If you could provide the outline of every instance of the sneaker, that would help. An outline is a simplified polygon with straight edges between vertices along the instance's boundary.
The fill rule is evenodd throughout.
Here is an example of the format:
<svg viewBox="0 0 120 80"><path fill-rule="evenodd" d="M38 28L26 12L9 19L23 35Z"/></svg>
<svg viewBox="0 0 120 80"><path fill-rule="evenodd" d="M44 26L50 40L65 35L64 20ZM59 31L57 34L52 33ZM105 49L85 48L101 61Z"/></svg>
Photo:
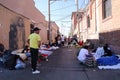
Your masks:
<svg viewBox="0 0 120 80"><path fill-rule="evenodd" d="M48 59L45 60L48 61Z"/></svg>
<svg viewBox="0 0 120 80"><path fill-rule="evenodd" d="M32 72L34 74L39 74L41 72L37 70Z"/></svg>

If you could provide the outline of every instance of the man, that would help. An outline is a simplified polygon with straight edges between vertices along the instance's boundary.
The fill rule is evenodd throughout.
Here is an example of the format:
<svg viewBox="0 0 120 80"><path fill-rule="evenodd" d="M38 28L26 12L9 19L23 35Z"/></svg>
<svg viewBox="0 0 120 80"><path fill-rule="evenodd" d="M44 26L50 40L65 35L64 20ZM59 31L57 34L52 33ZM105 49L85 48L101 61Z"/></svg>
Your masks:
<svg viewBox="0 0 120 80"><path fill-rule="evenodd" d="M64 46L64 43L65 39L63 35L62 34L61 39L62 46Z"/></svg>
<svg viewBox="0 0 120 80"><path fill-rule="evenodd" d="M41 44L41 39L39 33L40 29L36 27L35 27L33 31L35 32L33 33L29 36L28 42L30 46L31 60L31 64L33 72L31 73L36 74L40 73L40 71L36 70L36 69L38 57L38 50Z"/></svg>

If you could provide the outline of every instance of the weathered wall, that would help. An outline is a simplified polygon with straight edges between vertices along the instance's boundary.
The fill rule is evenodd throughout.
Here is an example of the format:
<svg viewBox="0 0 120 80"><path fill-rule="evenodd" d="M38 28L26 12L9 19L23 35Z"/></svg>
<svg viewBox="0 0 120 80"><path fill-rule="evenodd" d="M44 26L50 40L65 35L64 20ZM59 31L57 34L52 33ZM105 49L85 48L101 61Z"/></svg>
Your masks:
<svg viewBox="0 0 120 80"><path fill-rule="evenodd" d="M30 32L30 24L29 19L23 16L18 14L13 11L12 11L1 5L0 6L0 34L1 40L0 38L0 43L4 44L5 48L7 49L11 48L12 49L19 49L24 48L22 47L26 44L26 40L28 36L28 35Z"/></svg>

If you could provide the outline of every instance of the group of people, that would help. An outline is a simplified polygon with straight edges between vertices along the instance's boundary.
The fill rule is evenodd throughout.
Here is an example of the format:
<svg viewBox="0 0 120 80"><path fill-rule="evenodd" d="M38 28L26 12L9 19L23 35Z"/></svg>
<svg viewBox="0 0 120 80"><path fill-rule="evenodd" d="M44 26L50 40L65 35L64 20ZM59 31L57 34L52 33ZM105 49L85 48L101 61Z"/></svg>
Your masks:
<svg viewBox="0 0 120 80"><path fill-rule="evenodd" d="M65 46L65 44L67 40L67 38L63 35L57 35L55 38L55 40L54 45L57 46L62 47L60 46Z"/></svg>
<svg viewBox="0 0 120 80"><path fill-rule="evenodd" d="M77 44L78 44L82 46L83 46L80 50L77 56L77 58L80 62L84 64L86 63L86 59L89 57L93 57L91 58L93 61L94 62L96 61L103 56L112 56L113 54L111 50L110 49L108 44L103 45L105 46L100 47L99 46L94 54L93 53L91 50L91 44L87 43L85 43L82 41L78 42L76 34L72 39L69 35L68 39L66 38L64 38L66 37L62 35L62 36L59 35L55 37L55 43L50 44L50 46L60 46L58 47L66 45L65 44L65 42L67 42L69 46L74 40ZM27 57L31 56L31 63L32 73L35 74L39 74L40 72L41 71L37 70L36 66L37 68L37 64L38 58L40 52L43 51L43 49L41 50L40 49L40 45L41 47L42 48L44 48L45 51L46 48L44 46L46 45L42 44L41 43L41 38L39 34L39 33L41 29L40 29L37 27L35 27L33 31L34 31L33 33L29 35L27 42L28 42L29 46L25 46L27 47L25 49L24 48L22 52L23 54L25 50L26 52L26 53L28 52L27 56L26 54ZM25 63L24 62L19 56L17 60L18 63L22 62ZM15 66L17 67L21 66L19 65ZM28 47L30 47L29 51L28 48ZM50 47L49 49L51 49ZM22 65L24 66L26 65ZM54 48L55 50L55 47Z"/></svg>
<svg viewBox="0 0 120 80"><path fill-rule="evenodd" d="M83 40L78 41L77 36L76 34L74 35L71 37L72 36L68 36L68 38L63 35L57 35L55 38L55 42L52 42L52 45L59 46L59 47L67 45L69 46L74 45L78 45L82 46L84 42L83 41Z"/></svg>
<svg viewBox="0 0 120 80"><path fill-rule="evenodd" d="M16 69L24 69L26 66L26 60L30 59L29 58L29 56L31 61L30 64L31 62L32 73L35 74L39 74L40 72L41 71L37 70L37 63L41 60L42 62L43 58L47 61L48 61L48 58L46 58L54 52L51 51L58 49L58 47L52 46L49 44L47 44L41 43L41 38L39 34L40 30L38 27L36 27L33 29L33 33L29 35L27 42L29 44L27 45L22 49L13 51L14 50L5 50L4 52L3 48L5 47L1 44L0 45L0 54L4 53L2 57L4 65L5 65L5 67L11 70Z"/></svg>
<svg viewBox="0 0 120 80"><path fill-rule="evenodd" d="M26 58L30 56L31 58L31 64L32 72L33 74L37 74L41 72L40 71L36 69L37 65L38 58L39 50L41 43L41 39L39 34L40 30L38 27L35 27L32 34L29 35L27 42L28 42L28 46L24 46L26 47L21 51L6 50L2 51L4 50L0 50L0 51L4 53L2 56L2 61L4 65L8 68L12 70L15 69L25 68L26 65L24 61L25 61ZM2 49L5 47L1 46L0 49ZM22 53L26 53L27 54L22 54ZM30 49L27 48L30 47Z"/></svg>
<svg viewBox="0 0 120 80"><path fill-rule="evenodd" d="M44 53L42 54L47 53L49 53L46 55L50 55L52 52L48 50L53 49L51 50L55 49L54 50L58 48L59 47L63 46L65 46L65 45L67 42L69 46L70 45L72 41L71 37L66 38L64 35L59 35L55 37L55 42L48 45L50 46L54 46L56 47L53 47L48 48L49 47L44 44L41 44L41 38L39 34L39 33L41 29L40 29L37 27L36 27L33 29L33 33L29 35L28 40L27 39L28 46L24 46L26 47L19 53L25 53L24 57L25 55L26 57L24 58L31 57L31 64L32 72L33 74L37 74L41 72L38 70L37 70L36 66L37 68L38 57L39 59L39 53ZM19 56L18 54L16 60L13 61L16 61L15 65L17 65L16 69L23 68L25 68L26 64L25 66L24 60L20 57L24 55L23 54L19 54ZM14 55L18 53L13 51L12 54L14 54ZM74 40L77 42L76 36L75 38L74 36ZM46 48L44 47L44 49L40 49L43 48L43 46L47 46L46 47ZM15 69L13 68L12 68L10 69ZM56 46L57 46L58 46L57 48Z"/></svg>
<svg viewBox="0 0 120 80"><path fill-rule="evenodd" d="M104 65L113 65L119 63L120 61L118 57L118 56L115 55L111 50L108 44L104 44L102 47L101 44L98 48L93 51L91 48L91 44L89 43L85 43L87 44L84 44L82 48L80 50L77 56L77 58L80 62L81 63L86 65L89 66Z"/></svg>
<svg viewBox="0 0 120 80"><path fill-rule="evenodd" d="M40 29L37 27L35 27L33 31L35 31L31 34L30 35L27 42L28 42L30 49L31 57L31 61L32 73L35 74L39 74L40 72L40 71L36 69L37 65L37 64L39 53L43 53L44 54L44 56L46 56L44 53L49 53L46 55L49 55L53 52L49 51L50 50L57 49L59 47L48 47L48 45L42 44L41 43L41 38L39 34L39 33L41 29ZM62 36L61 40L62 38L62 43L64 46L64 36ZM49 46L54 46L50 44L49 44Z"/></svg>

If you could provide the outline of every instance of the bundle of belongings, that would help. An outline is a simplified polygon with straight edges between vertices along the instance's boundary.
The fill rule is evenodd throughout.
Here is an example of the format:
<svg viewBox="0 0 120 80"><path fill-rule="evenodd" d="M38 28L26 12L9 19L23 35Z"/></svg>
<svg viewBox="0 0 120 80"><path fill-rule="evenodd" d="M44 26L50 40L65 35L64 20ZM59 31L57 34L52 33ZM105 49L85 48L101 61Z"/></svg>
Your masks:
<svg viewBox="0 0 120 80"><path fill-rule="evenodd" d="M11 70L16 69L21 69L25 68L26 65L24 61L26 59L26 55L22 54L20 54L18 55L16 51L9 50L5 50L4 45L0 43L0 63L2 63L2 67L3 67L7 68ZM14 55L14 53L15 53L15 54Z"/></svg>
<svg viewBox="0 0 120 80"><path fill-rule="evenodd" d="M27 57L23 54L18 54L20 55L16 54L13 53L16 53L11 51L11 50L6 50L3 55L3 61L4 67L9 69L10 70L19 69L23 69L27 66L26 65L24 61L26 58Z"/></svg>
<svg viewBox="0 0 120 80"><path fill-rule="evenodd" d="M53 52L55 50L59 48L60 47L56 47L54 46L50 47L50 46L46 44L42 44L40 47L39 51L39 55L38 62L44 61L48 61L48 56L50 56Z"/></svg>
<svg viewBox="0 0 120 80"><path fill-rule="evenodd" d="M87 55L85 61L85 63L84 64L88 67L96 67L97 65L97 63L94 59L93 55Z"/></svg>

